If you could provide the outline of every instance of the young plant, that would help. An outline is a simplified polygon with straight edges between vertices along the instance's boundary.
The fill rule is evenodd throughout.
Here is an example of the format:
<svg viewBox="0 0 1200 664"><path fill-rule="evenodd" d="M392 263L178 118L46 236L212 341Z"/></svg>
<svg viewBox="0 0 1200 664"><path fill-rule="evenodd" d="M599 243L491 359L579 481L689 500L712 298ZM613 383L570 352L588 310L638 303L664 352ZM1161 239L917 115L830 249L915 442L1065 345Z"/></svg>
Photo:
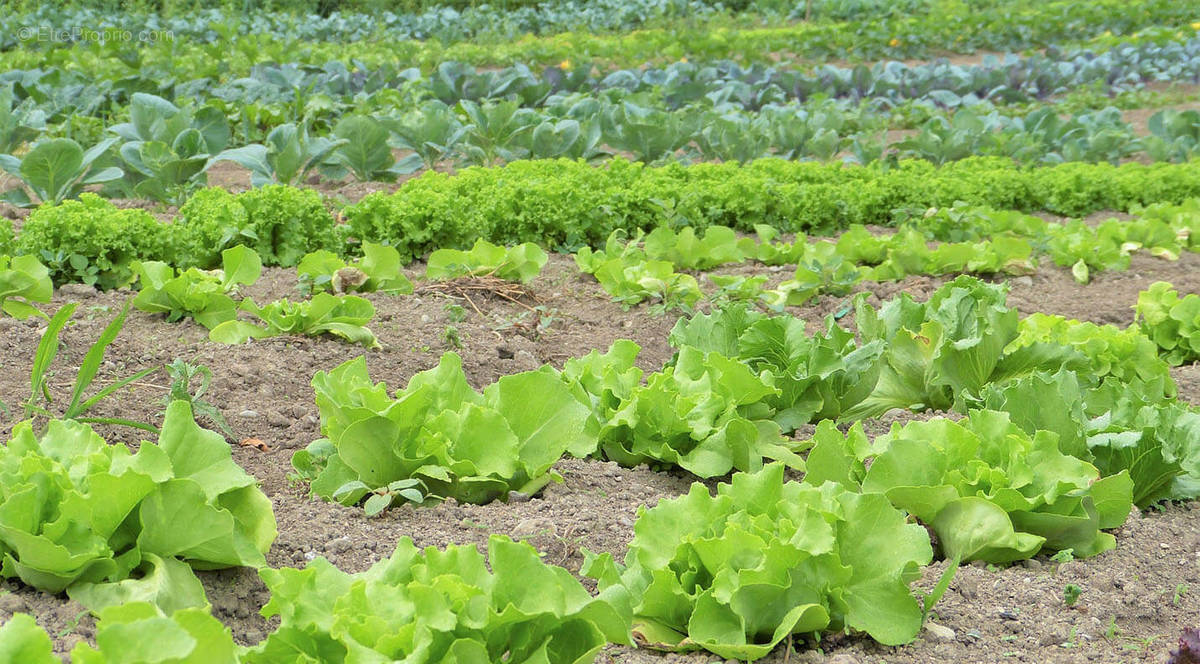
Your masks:
<svg viewBox="0 0 1200 664"><path fill-rule="evenodd" d="M291 122L276 126L267 136L264 144L255 144L224 150L212 158L206 168L219 161L233 161L251 172L251 184L257 187L270 184L297 185L306 180L309 174L318 169L328 161L332 153L346 144L348 139L310 136L306 126L299 127Z"/></svg>
<svg viewBox="0 0 1200 664"><path fill-rule="evenodd" d="M172 363L163 367L171 382L170 390L163 400L165 407L177 401L187 402L195 416L204 416L214 423L227 440L236 440L236 436L222 414L214 405L203 399L212 379L212 371L204 365L192 364L180 358L176 358ZM198 378L200 384L192 386Z"/></svg>
<svg viewBox="0 0 1200 664"><path fill-rule="evenodd" d="M109 129L126 141L120 146L120 155L129 168L127 175L128 185L136 195L179 205L192 188L205 182L205 170L211 157L222 151L230 140L230 130L222 111L208 105L195 112L177 107L161 97L140 92L133 94L130 103L130 122L116 125Z"/></svg>
<svg viewBox="0 0 1200 664"><path fill-rule="evenodd" d="M257 318L262 325L236 320L226 320L210 330L210 339L218 343L241 344L253 339L261 339L287 334L299 334L309 336L329 335L371 348L378 348L379 344L372 332L365 325L374 317L375 308L368 300L352 295L335 296L327 293L319 293L309 301L293 303L285 299L275 301L260 307L250 299L244 299L238 308Z"/></svg>
<svg viewBox="0 0 1200 664"><path fill-rule="evenodd" d="M32 304L49 302L53 292L53 284L50 278L48 269L33 256L25 255L12 257L0 255L0 311L17 319L24 319L34 316L47 317Z"/></svg>
<svg viewBox="0 0 1200 664"><path fill-rule="evenodd" d="M700 647L728 660L749 661L760 659L792 635L853 630L863 632L886 646L911 642L920 631L925 611L908 586L920 577L920 567L929 563L933 554L928 533L879 494L863 494L830 484L820 488L785 480L783 464L772 464L754 473L736 473L730 482L718 485L715 497L706 486L696 482L685 496L661 501L654 508L641 507L623 566L607 554L585 553L584 575L596 579L601 593L623 588L630 593L633 605L633 633L638 642L655 649L681 651Z"/></svg>
<svg viewBox="0 0 1200 664"><path fill-rule="evenodd" d="M112 383L85 399L84 396L96 376L103 361L107 347L113 343L123 327L129 308L128 301L119 313L105 328L89 349L80 365L68 404L60 413L53 413L47 408L52 402L49 387L49 370L57 355L60 345L60 334L77 307L77 303L69 303L60 308L50 320L37 348L31 373L31 394L25 405L24 413L25 419L37 415L45 418L127 426L157 433L158 429L152 425L117 417L86 417L86 413L98 403L123 388L158 370L158 366L147 368Z"/></svg>
<svg viewBox="0 0 1200 664"><path fill-rule="evenodd" d="M448 280L463 276L475 277L492 276L505 280L527 283L537 276L548 259L547 253L535 244L527 243L511 247L498 246L478 238L470 250L438 249L431 254L427 262L426 278L432 280Z"/></svg>
<svg viewBox="0 0 1200 664"><path fill-rule="evenodd" d="M0 168L19 179L34 196L19 188L9 190L0 195L0 201L19 207L32 207L38 202L58 204L67 199L78 197L86 185L107 183L122 178L123 172L120 168L112 167L94 169L92 164L116 142L117 138L109 138L85 150L73 140L65 138L49 138L37 142L21 159L9 154L0 154Z"/></svg>
<svg viewBox="0 0 1200 664"><path fill-rule="evenodd" d="M1140 293L1135 308L1135 318L1143 333L1157 344L1168 363L1177 366L1200 358L1200 295L1188 294L1181 298L1178 292L1168 282L1156 282L1147 290Z"/></svg>
<svg viewBox="0 0 1200 664"><path fill-rule="evenodd" d="M210 330L220 324L236 318L237 305L228 294L236 291L239 285L249 285L257 281L261 273L262 264L256 252L240 245L222 252L222 270L204 271L192 268L179 273L169 265L161 262L137 262L132 267L140 284L140 291L133 301L133 306L141 311L166 314L168 322L175 322L187 316Z"/></svg>
<svg viewBox="0 0 1200 664"><path fill-rule="evenodd" d="M394 247L367 242L362 244L363 258L349 263L330 251L320 250L307 254L300 262L297 269L302 291L313 292L331 291L335 294L379 291L393 295L413 293L413 285L403 273L400 255Z"/></svg>

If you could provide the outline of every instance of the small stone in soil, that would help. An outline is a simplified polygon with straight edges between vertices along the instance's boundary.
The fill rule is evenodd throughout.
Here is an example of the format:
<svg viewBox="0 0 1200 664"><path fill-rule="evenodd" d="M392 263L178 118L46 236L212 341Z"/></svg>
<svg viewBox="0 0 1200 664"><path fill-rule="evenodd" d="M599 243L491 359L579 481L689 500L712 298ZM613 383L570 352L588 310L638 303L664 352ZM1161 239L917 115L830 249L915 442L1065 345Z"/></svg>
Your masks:
<svg viewBox="0 0 1200 664"><path fill-rule="evenodd" d="M251 410L244 410L239 413L239 417L243 418L250 419L258 417L258 412Z"/></svg>
<svg viewBox="0 0 1200 664"><path fill-rule="evenodd" d="M508 503L522 503L530 501L531 495L517 491L511 491L508 495Z"/></svg>
<svg viewBox="0 0 1200 664"><path fill-rule="evenodd" d="M936 640L949 642L955 640L955 631L950 628L931 621L927 621L924 628Z"/></svg>
<svg viewBox="0 0 1200 664"><path fill-rule="evenodd" d="M25 611L27 607L26 601L18 595L11 593L0 595L0 613L6 613L10 614Z"/></svg>

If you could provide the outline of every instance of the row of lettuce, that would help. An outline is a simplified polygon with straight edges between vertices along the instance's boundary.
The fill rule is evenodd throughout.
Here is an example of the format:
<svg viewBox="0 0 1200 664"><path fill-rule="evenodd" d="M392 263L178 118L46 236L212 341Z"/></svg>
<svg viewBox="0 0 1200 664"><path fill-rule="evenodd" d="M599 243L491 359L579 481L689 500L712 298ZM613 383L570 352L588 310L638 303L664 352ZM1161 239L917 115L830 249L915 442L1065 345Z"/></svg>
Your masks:
<svg viewBox="0 0 1200 664"><path fill-rule="evenodd" d="M905 213L962 204L1078 216L1101 210L1128 210L1158 203L1177 204L1200 196L1200 176L1191 165L1095 164L1072 163L1042 168L1024 168L1002 158L970 158L938 167L920 160L861 167L764 159L747 165L706 164L651 167L617 158L599 168L571 160L517 161L499 168L468 168L454 175L431 172L404 183L393 194L375 193L339 211L337 221L320 194L312 190L270 185L235 195L219 188L203 189L189 198L169 224L140 209L120 209L95 196L37 208L14 234L10 221L0 219L0 254L32 254L49 267L56 283L80 281L106 289L130 283L132 260L158 260L179 268L219 266L222 251L242 243L256 250L265 265L293 266L308 252L324 249L342 253L355 250L351 240L394 246L405 263L438 248L467 248L480 238L499 244L535 243L555 250L602 246L613 231L691 226L698 230L717 224L750 233L760 224L786 232L832 233L856 224L888 225Z"/></svg>
<svg viewBox="0 0 1200 664"><path fill-rule="evenodd" d="M1167 0L1104 0L1086 4L1061 0L1036 4L1024 0L980 5L976 2L943 3L937 11L895 16L870 16L864 20L791 22L747 26L748 20L687 18L656 27L617 34L596 33L585 29L538 37L530 35L496 41L385 38L347 43L321 42L268 31L245 33L234 22L208 24L212 39L81 39L41 37L40 29L54 30L53 23L23 24L18 14L6 36L27 36L18 48L0 53L0 62L6 70L56 66L91 72L98 77L118 79L138 70L151 71L165 78L220 78L226 74L243 75L262 61L320 64L336 60L357 61L371 67L386 62L410 62L427 69L449 60L489 66L503 66L519 62L546 64L603 60L622 67L687 58L727 58L733 54L743 61L769 62L773 54L802 59L893 59L927 58L940 52L1011 51L1045 47L1068 40L1094 40L1107 44L1143 29L1154 35L1175 37L1200 19L1191 6ZM133 34L140 32L132 26L123 28Z"/></svg>
<svg viewBox="0 0 1200 664"><path fill-rule="evenodd" d="M599 595L591 596L567 570L546 565L532 547L493 536L486 561L474 547L417 550L408 539L367 573L345 574L320 558L303 570L266 568L262 557L276 534L269 501L233 462L220 435L198 428L184 402L169 407L158 443L143 443L136 454L106 443L82 423L53 420L41 433L20 424L0 457L0 545L8 561L3 572L43 591L65 591L101 617L95 645L77 645L74 662L157 661L166 646L179 661L234 662L348 661L363 657L413 660L589 662L605 643L638 643L673 650L703 648L727 658L759 659L790 635L852 629L891 646L912 641L953 571L923 599L908 588L935 556L927 525L950 568L972 559L1004 564L1054 550L1085 558L1110 549L1131 508L1200 495L1200 413L1175 399L1176 386L1152 342L1139 332L1036 314L1022 320L1006 303L1006 288L961 276L919 303L906 294L875 308L858 299L853 331L829 316L824 331L809 335L803 320L735 305L678 321L669 339L678 352L662 370L646 374L634 365L639 347L629 340L564 364L504 377L480 391L471 388L453 352L398 391L371 380L364 357L313 377L323 438L293 456L293 466L317 496L377 513L395 504L432 505L448 498L476 504L537 491L556 478L551 467L565 455L681 469L703 478L734 476L714 494L698 483L688 494L640 511L625 563L589 553L581 574L597 580ZM278 628L259 644L241 648L211 615L200 584L188 569L257 566L273 597L262 613L282 618ZM21 653L25 662L51 661L51 642L29 617L17 616L0 629L0 652ZM899 426L870 442L858 421L896 409L957 412ZM820 423L808 441L785 435L810 422ZM802 482L784 480L787 469L804 473ZM183 519L202 528L167 527Z"/></svg>

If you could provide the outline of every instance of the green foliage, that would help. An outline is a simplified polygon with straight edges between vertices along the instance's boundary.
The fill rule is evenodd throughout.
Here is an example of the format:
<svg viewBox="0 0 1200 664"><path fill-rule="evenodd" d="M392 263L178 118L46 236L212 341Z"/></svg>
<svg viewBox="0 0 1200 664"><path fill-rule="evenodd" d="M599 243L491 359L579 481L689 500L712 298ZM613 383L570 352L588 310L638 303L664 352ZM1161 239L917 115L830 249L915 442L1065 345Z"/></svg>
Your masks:
<svg viewBox="0 0 1200 664"><path fill-rule="evenodd" d="M17 253L35 255L46 265L55 284L82 283L106 290L128 285L134 278L132 263L138 260L155 260L170 256L173 229L158 221L146 211L138 209L118 209L111 203L93 194L81 194L79 201L66 201L58 205L43 205L33 211L22 228L17 241Z"/></svg>
<svg viewBox="0 0 1200 664"><path fill-rule="evenodd" d="M48 635L37 624L33 616L23 613L16 613L0 627L0 660L33 664L60 664L60 660L53 655L53 645Z"/></svg>
<svg viewBox="0 0 1200 664"><path fill-rule="evenodd" d="M1159 377L1148 381L1136 378L1125 381L1110 376L1096 386L1092 384L1093 376L1064 370L1053 374L1038 372L1003 385L985 387L981 401L988 409L1006 411L1013 422L1032 435L1041 430L1056 433L1060 451L1090 462L1097 467L1103 478L1127 472L1132 483L1132 500L1137 507L1146 508L1164 499L1185 500L1200 494L1200 414L1165 397L1165 387L1175 388L1169 377Z"/></svg>
<svg viewBox="0 0 1200 664"><path fill-rule="evenodd" d="M773 411L771 416L787 433L809 422L837 418L867 397L875 387L885 346L883 340L875 340L860 346L855 342L854 334L838 326L833 316L827 317L825 333L806 335L804 321L786 315L769 317L738 305L732 305L707 315L703 314L677 321L669 336L670 343L677 348L688 346L738 359L778 390L776 394L765 396L764 401Z"/></svg>
<svg viewBox="0 0 1200 664"><path fill-rule="evenodd" d="M72 664L156 664L162 662L177 664L237 664L239 650L233 639L230 631L205 608L183 608L168 612L148 602L133 601L120 605L100 609L95 648L85 642L78 643L71 652Z"/></svg>
<svg viewBox="0 0 1200 664"><path fill-rule="evenodd" d="M754 660L762 658L789 636L817 632L862 631L886 646L912 642L921 627L924 612L908 588L933 556L928 534L879 494L863 494L830 484L818 488L784 480L784 466L774 463L755 473L738 473L713 496L708 488L696 482L685 496L661 501L652 509L641 507L623 567L608 554L589 554L582 573L596 579L602 593L625 587L633 598L634 637L655 649L680 650L703 648L727 659Z"/></svg>
<svg viewBox="0 0 1200 664"><path fill-rule="evenodd" d="M1088 359L1086 374L1094 384L1109 376L1125 383L1161 380L1169 387L1166 396L1174 396L1175 388L1166 362L1159 358L1156 345L1136 328L1121 329L1113 325L1102 325L1070 319L1056 315L1035 312L1020 321L1018 335L1005 350L1008 352L1041 343L1067 346L1080 353Z"/></svg>
<svg viewBox="0 0 1200 664"><path fill-rule="evenodd" d="M210 340L220 343L241 344L253 339L261 339L287 334L297 334L309 336L332 335L348 342L378 349L379 344L372 332L365 326L375 315L375 308L368 300L352 295L335 296L328 293L318 293L311 300L293 303L285 298L260 306L248 298L241 301L238 309L255 317L263 325L232 319L218 324L210 330Z"/></svg>
<svg viewBox="0 0 1200 664"><path fill-rule="evenodd" d="M237 318L237 305L228 294L236 291L239 285L250 285L257 281L261 273L262 262L254 251L240 245L222 252L222 270L204 271L194 268L178 272L165 262L137 262L132 266L140 285L140 291L132 303L135 308L152 313L166 313L168 322L175 322L185 317L191 317L209 330L219 324Z"/></svg>
<svg viewBox="0 0 1200 664"><path fill-rule="evenodd" d="M163 98L142 92L132 94L129 107L130 121L109 128L124 140L119 152L126 165L126 186L137 196L178 205L183 201L190 190L206 182L204 174L210 158L223 150L230 140L231 134L225 115L214 106L205 106L194 112L189 108L180 108Z"/></svg>
<svg viewBox="0 0 1200 664"><path fill-rule="evenodd" d="M93 610L130 600L150 601L167 610L207 604L199 581L186 570L264 565L263 555L277 534L269 500L258 488L255 480L232 462L229 447L220 436L197 427L187 403L177 402L169 406L158 444L143 441L134 455L123 445L110 445L83 423L53 419L44 435L38 438L28 422L18 424L0 454L0 549L6 554L2 574L51 593L64 591Z"/></svg>
<svg viewBox="0 0 1200 664"><path fill-rule="evenodd" d="M49 270L33 256L28 255L11 257L0 253L0 311L17 319L24 319L33 316L46 316L32 304L49 302L53 292L53 284L49 276Z"/></svg>
<svg viewBox="0 0 1200 664"><path fill-rule="evenodd" d="M962 276L942 286L924 303L918 303L905 293L875 309L860 299L857 306L856 320L863 342L881 341L886 345L878 382L870 395L843 416L848 419L873 417L895 408L945 410L963 395L977 395L984 385L1042 368L1052 370L1067 364L1078 365L1083 359L1070 348L1049 344L1035 344L1008 351L1009 346L1018 336L1018 312L1006 305L1006 287L988 284L972 277Z"/></svg>
<svg viewBox="0 0 1200 664"><path fill-rule="evenodd" d="M16 244L12 221L6 218L0 218L0 256L7 256L14 253Z"/></svg>
<svg viewBox="0 0 1200 664"><path fill-rule="evenodd" d="M304 569L265 569L260 572L273 597L263 611L265 617L281 616L280 627L261 644L245 653L241 661L247 664L271 664L282 661L339 661L356 656L379 660L434 664L438 662L541 662L545 664L589 664L607 642L630 644L630 600L624 589L613 588L593 598L568 571L543 563L534 547L499 536L489 538L487 559L472 545L418 550L407 536L400 540L393 555L361 573L350 576L319 557Z"/></svg>
<svg viewBox="0 0 1200 664"><path fill-rule="evenodd" d="M331 291L336 294L381 291L392 295L413 293L413 285L403 273L399 253L392 247L367 242L362 245L363 258L348 263L330 251L322 250L307 254L300 262L297 268L302 287L310 291Z"/></svg>
<svg viewBox="0 0 1200 664"><path fill-rule="evenodd" d="M567 452L580 457L595 452L596 439L584 431L589 411L553 372L542 370L505 376L479 394L468 385L457 354L445 353L437 368L417 374L391 399L384 384L371 384L364 358L353 359L328 373L319 371L313 378L324 437L294 456L292 462L302 477L311 481L313 494L351 506L365 500L368 511L377 512L395 502L423 502L454 498L460 502L483 503L506 498L511 490L533 495L553 478L549 468ZM412 486L393 486L397 481L416 480Z"/></svg>
<svg viewBox="0 0 1200 664"><path fill-rule="evenodd" d="M1075 556L1092 556L1114 547L1115 539L1100 529L1116 528L1125 522L1132 505L1132 482L1126 470L1101 480L1097 467L1059 451L1057 435L1043 430L1030 435L1013 423L1005 413L978 409L959 422L943 418L892 426L892 431L869 444L859 423L845 437L829 422L819 425L808 461L807 483L836 482L852 490L884 494L892 503L933 528L946 557L957 561L982 560L999 564L1029 558L1043 549L1073 549Z"/></svg>
<svg viewBox="0 0 1200 664"><path fill-rule="evenodd" d="M682 308L689 309L702 297L699 285L693 276L675 271L673 263L667 260L651 260L639 244L643 236L640 229L632 241L622 243L624 232L617 230L610 235L603 250L594 252L588 247L583 247L574 257L579 270L593 275L604 289L618 302L629 307L646 300L657 300L664 309Z"/></svg>
<svg viewBox="0 0 1200 664"><path fill-rule="evenodd" d="M164 405L168 406L175 401L182 401L188 403L197 418L206 417L214 423L227 440L235 440L237 438L218 408L203 398L211 383L212 373L208 367L190 363L180 358L177 358L163 368L171 382L168 394L163 397ZM192 386L198 377L200 384Z"/></svg>
<svg viewBox="0 0 1200 664"><path fill-rule="evenodd" d="M527 283L537 276L548 259L547 254L533 242L511 247L497 246L479 238L470 250L440 249L433 252L427 261L426 278L432 280L445 280L465 276L475 277L488 276L523 283Z"/></svg>
<svg viewBox="0 0 1200 664"><path fill-rule="evenodd" d="M211 268L216 266L224 249L243 244L257 252L265 266L295 266L307 252L335 248L334 221L317 191L271 185L235 195L217 187L200 190L182 207L175 223L181 235L176 266L183 267Z"/></svg>
<svg viewBox="0 0 1200 664"><path fill-rule="evenodd" d="M16 151L26 142L34 139L45 127L45 112L33 108L32 100L17 101L14 94L14 86L11 82L0 86L0 153L8 154Z"/></svg>
<svg viewBox="0 0 1200 664"><path fill-rule="evenodd" d="M56 204L79 196L85 186L110 182L123 176L121 169L115 167L93 168L93 163L114 144L117 139L106 139L86 150L69 138L46 138L39 141L20 159L10 154L0 154L0 168L19 179L36 198L18 187L0 194L0 201L7 202L19 207L32 207L38 202Z"/></svg>
<svg viewBox="0 0 1200 664"><path fill-rule="evenodd" d="M252 144L225 150L213 157L208 166L218 161L233 161L251 172L251 184L257 187L269 184L300 185L308 178L309 174L327 162L334 151L347 143L347 139L342 138L334 139L318 136L310 136L308 127L286 123L271 129L264 144Z"/></svg>
<svg viewBox="0 0 1200 664"><path fill-rule="evenodd" d="M658 466L677 466L700 477L720 477L734 470L754 471L762 467L765 459L785 461L790 467L802 469L803 463L793 445L781 436L779 425L771 420L770 399L780 391L764 382L744 364L719 354L684 345L670 367L647 376L645 384L633 387L615 410L600 420L600 450L606 457L628 467L646 463ZM613 363L604 368L604 372L620 375L631 367ZM632 363L631 356L623 360Z"/></svg>
<svg viewBox="0 0 1200 664"><path fill-rule="evenodd" d="M1147 290L1140 293L1135 308L1137 322L1140 328L1161 350L1167 362L1174 366L1200 359L1200 295L1188 294L1181 298L1178 292L1168 282L1154 282Z"/></svg>
<svg viewBox="0 0 1200 664"><path fill-rule="evenodd" d="M64 420L122 425L158 433L158 429L151 425L117 417L83 417L93 406L128 385L157 370L157 366L148 368L112 382L87 399L84 396L102 365L107 348L113 343L123 327L129 308L128 302L119 314L108 324L88 350L78 368L71 395L70 401L60 414L51 413L45 406L49 406L52 400L49 388L49 371L57 355L60 345L60 334L77 307L77 303L72 302L62 306L49 321L36 350L30 377L31 393L24 407L24 416L28 418L36 414L48 418L60 417Z"/></svg>
<svg viewBox="0 0 1200 664"><path fill-rule="evenodd" d="M969 158L938 169L926 162L902 161L889 169L884 163L863 167L763 159L744 166L733 164L702 164L650 168L616 158L601 169L568 160L520 161L497 168L466 168L453 177L433 172L407 182L393 194L372 194L343 211L355 238L394 245L406 260L441 247L468 246L478 238L505 244L533 241L545 246L600 246L614 230L654 229L684 220L697 231L713 224L753 233L755 225L766 224L785 232L834 231L855 224L888 224L895 210L951 207L956 201L1013 210L1042 210L1065 215L1079 215L1103 209L1129 209L1131 205L1180 201L1200 194L1200 176L1180 165L1104 164L1072 164L1023 170L1000 158ZM1012 257L997 257L1001 266Z"/></svg>
<svg viewBox="0 0 1200 664"><path fill-rule="evenodd" d="M350 172L358 181L393 181L399 176L415 171L420 164L407 161L397 163L389 143L389 131L383 122L371 116L350 116L342 119L334 127L333 134L339 145L330 153L328 164L322 170L328 177L339 178Z"/></svg>

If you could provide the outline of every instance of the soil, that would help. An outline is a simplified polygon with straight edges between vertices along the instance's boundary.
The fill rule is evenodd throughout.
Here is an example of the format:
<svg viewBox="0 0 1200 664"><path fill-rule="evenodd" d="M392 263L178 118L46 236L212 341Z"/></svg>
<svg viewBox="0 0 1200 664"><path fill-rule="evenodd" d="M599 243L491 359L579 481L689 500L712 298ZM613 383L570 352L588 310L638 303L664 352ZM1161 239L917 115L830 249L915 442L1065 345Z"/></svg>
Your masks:
<svg viewBox="0 0 1200 664"><path fill-rule="evenodd" d="M141 368L181 358L210 367L215 377L206 398L220 409L238 436L262 439L268 450L233 445L234 460L256 477L273 503L281 534L266 557L271 566L300 566L320 555L349 571L361 571L390 553L399 537L410 536L419 545L484 544L490 532L525 539L546 553L546 560L578 572L584 548L624 556L638 508L687 491L690 476L587 460L564 460L556 466L565 480L526 502L393 509L374 519L361 511L308 498L306 487L288 480L290 455L319 436L317 411L309 383L314 372L331 368L365 351L328 338L281 337L234 347L209 343L204 328L190 321L175 324L135 310L109 351L97 387ZM1117 532L1118 549L1089 560L1059 563L1042 556L1012 567L967 566L960 570L937 609L933 627L908 646L890 649L858 636L829 635L819 643L795 642L795 653L780 647L764 661L851 664L873 662L1159 662L1185 626L1197 624L1200 596L1200 502L1135 515ZM457 350L471 383L478 388L504 375L564 361L628 337L643 346L639 364L648 371L660 367L673 353L665 340L677 314L655 315L646 305L624 312L566 256L556 255L530 287L549 326L538 336L530 305L483 297L465 303L434 294L402 296L368 295L378 310L372 326L383 348L365 352L373 378L398 389L416 372L435 366L442 351ZM1137 257L1130 271L1098 275L1089 285L1078 285L1064 269L1044 266L1033 275L1013 279L1010 303L1026 314L1037 310L1103 323L1129 324L1137 292L1156 280L1170 280L1183 292L1200 292L1200 255L1190 254L1175 262ZM72 300L80 303L75 322L62 335L64 342L52 381L57 403L68 394L73 374L88 346L131 294L127 291L102 293L75 285L58 290L51 308ZM215 614L242 644L254 644L274 627L258 615L269 594L251 569L200 573ZM51 634L59 655L95 634L94 622L79 604L8 581L0 583L0 622L19 610L32 613ZM29 369L43 326L0 317L0 397L11 409L0 417L0 435L6 435L18 416L11 407L27 398ZM99 405L95 414L158 422L168 378L157 372ZM666 654L613 646L597 661L646 663L723 661L706 653ZM259 301L297 295L294 270L270 269L245 293ZM946 279L914 276L899 282L864 286L875 302L903 291L923 299ZM842 308L849 298L822 297L790 312L813 323ZM1175 369L1182 399L1200 405L1200 365ZM892 413L867 423L869 434L882 434L892 423L932 414ZM737 265L724 273L768 273L773 281L786 278L785 271ZM918 587L931 589L945 566L943 561L928 568ZM1068 583L1083 588L1077 604L1065 607L1062 590ZM129 430L100 429L110 441L136 442Z"/></svg>

